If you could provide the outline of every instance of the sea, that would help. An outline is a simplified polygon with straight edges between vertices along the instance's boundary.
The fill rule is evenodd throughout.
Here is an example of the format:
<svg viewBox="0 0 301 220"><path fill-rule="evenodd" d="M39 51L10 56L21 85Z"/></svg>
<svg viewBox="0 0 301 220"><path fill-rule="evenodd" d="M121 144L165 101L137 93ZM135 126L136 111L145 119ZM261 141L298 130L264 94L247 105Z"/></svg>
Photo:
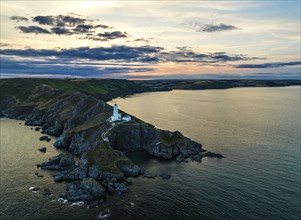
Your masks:
<svg viewBox="0 0 301 220"><path fill-rule="evenodd" d="M140 152L128 155L132 160L146 169L147 173L156 175L162 172L171 174L171 178L165 181L160 178L151 179L135 178L128 194L124 196L109 196L104 206L92 208L58 202L58 195L66 189L66 183L55 183L51 175L56 172L39 170L36 165L60 153L53 147L54 137L49 143L39 141L40 133L29 126L25 126L23 121L1 119L0 124L0 179L0 220L26 219L30 220L41 219L99 219L99 213L108 208L111 212L109 219L163 219L186 219L190 220L213 219L271 219L288 220L301 219L301 149L300 112L301 86L286 87L238 88L218 90L179 90L137 94L130 97L113 99L109 104L117 103L120 109L160 129L177 130L191 139L202 144L203 148L224 155L223 159L211 158L203 158L202 162L179 163L175 161L158 160ZM51 190L52 196L44 196L40 194L46 188ZM28 189L33 186L40 186L40 193L35 193ZM47 153L38 152L39 147L47 147ZM44 177L37 177L37 172ZM129 202L135 204L130 207Z"/></svg>

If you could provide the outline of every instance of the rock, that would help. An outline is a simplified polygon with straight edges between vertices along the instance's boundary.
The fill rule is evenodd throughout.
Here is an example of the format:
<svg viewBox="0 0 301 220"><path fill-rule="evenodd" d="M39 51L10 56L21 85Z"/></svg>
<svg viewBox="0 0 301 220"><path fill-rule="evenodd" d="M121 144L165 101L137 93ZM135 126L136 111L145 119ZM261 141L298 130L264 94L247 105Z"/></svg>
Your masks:
<svg viewBox="0 0 301 220"><path fill-rule="evenodd" d="M199 162L203 161L202 160L203 156L201 153L196 155L191 156L191 160Z"/></svg>
<svg viewBox="0 0 301 220"><path fill-rule="evenodd" d="M32 130L33 130L33 128L29 128Z"/></svg>
<svg viewBox="0 0 301 220"><path fill-rule="evenodd" d="M22 123L19 123L20 126Z"/></svg>
<svg viewBox="0 0 301 220"><path fill-rule="evenodd" d="M55 182L66 181L82 180L87 177L86 176L87 171L86 167L82 166L72 166L71 168L65 171L60 172L53 175Z"/></svg>
<svg viewBox="0 0 301 220"><path fill-rule="evenodd" d="M47 149L45 148L47 147L44 147L37 149L41 152L45 153Z"/></svg>
<svg viewBox="0 0 301 220"><path fill-rule="evenodd" d="M41 141L46 141L48 138L48 136L42 136L38 139Z"/></svg>
<svg viewBox="0 0 301 220"><path fill-rule="evenodd" d="M45 131L43 130L39 133L45 134Z"/></svg>
<svg viewBox="0 0 301 220"><path fill-rule="evenodd" d="M128 193L129 191L129 189L125 186L126 185L122 183L118 184L119 183L115 184L115 191L118 193L116 194L120 196L123 195L124 193Z"/></svg>
<svg viewBox="0 0 301 220"><path fill-rule="evenodd" d="M36 131L40 131L40 127L36 127L35 130Z"/></svg>
<svg viewBox="0 0 301 220"><path fill-rule="evenodd" d="M170 174L162 173L159 175L162 179L170 179L171 177L171 175Z"/></svg>
<svg viewBox="0 0 301 220"><path fill-rule="evenodd" d="M220 159L224 157L220 154L218 153L214 153L212 152L208 151L204 153L203 156L206 157L215 157Z"/></svg>
<svg viewBox="0 0 301 220"><path fill-rule="evenodd" d="M45 176L38 174L37 177L43 178Z"/></svg>
<svg viewBox="0 0 301 220"><path fill-rule="evenodd" d="M37 177L38 173L38 172L36 172L35 174Z"/></svg>
<svg viewBox="0 0 301 220"><path fill-rule="evenodd" d="M63 203L63 204L67 204L68 202L68 200L61 198L60 198L56 201Z"/></svg>
<svg viewBox="0 0 301 220"><path fill-rule="evenodd" d="M41 164L38 164L37 166L43 169L53 170L57 170L61 171L70 169L75 166L75 161L72 155L70 154L61 154L55 157L54 157L50 160Z"/></svg>
<svg viewBox="0 0 301 220"><path fill-rule="evenodd" d="M110 209L107 209L99 213L98 218L101 219L106 219L110 217L111 216L111 212Z"/></svg>
<svg viewBox="0 0 301 220"><path fill-rule="evenodd" d="M157 176L158 175L149 174L145 174L144 173L143 178L151 179L155 179Z"/></svg>
<svg viewBox="0 0 301 220"><path fill-rule="evenodd" d="M46 187L42 193L42 195L46 196L50 196L51 195L51 191L47 188Z"/></svg>
<svg viewBox="0 0 301 220"><path fill-rule="evenodd" d="M38 191L40 188L36 186L32 187L29 187L29 190L32 191Z"/></svg>
<svg viewBox="0 0 301 220"><path fill-rule="evenodd" d="M145 169L142 167L137 166L139 165L133 164L129 164L131 165L125 164L119 164L118 167L121 172L126 176L132 177L136 177L140 175L145 173Z"/></svg>
<svg viewBox="0 0 301 220"><path fill-rule="evenodd" d="M85 203L82 201L77 201L79 202L75 202L70 205L72 206L83 206Z"/></svg>
<svg viewBox="0 0 301 220"><path fill-rule="evenodd" d="M131 185L133 181L132 178L126 178L125 181L128 185Z"/></svg>
<svg viewBox="0 0 301 220"><path fill-rule="evenodd" d="M82 201L87 202L95 200L105 199L106 195L105 190L97 181L91 178L86 178L81 181L76 181L72 182L67 185L67 192L59 195L64 199L66 199L70 202L75 202Z"/></svg>
<svg viewBox="0 0 301 220"><path fill-rule="evenodd" d="M136 205L132 202L129 202L128 205L129 206L133 206Z"/></svg>
<svg viewBox="0 0 301 220"><path fill-rule="evenodd" d="M52 140L49 138L47 138L46 141L49 142Z"/></svg>
<svg viewBox="0 0 301 220"><path fill-rule="evenodd" d="M70 142L70 137L68 137L63 135L58 138L57 139L54 144L55 147L59 149L65 149L67 150L69 146Z"/></svg>

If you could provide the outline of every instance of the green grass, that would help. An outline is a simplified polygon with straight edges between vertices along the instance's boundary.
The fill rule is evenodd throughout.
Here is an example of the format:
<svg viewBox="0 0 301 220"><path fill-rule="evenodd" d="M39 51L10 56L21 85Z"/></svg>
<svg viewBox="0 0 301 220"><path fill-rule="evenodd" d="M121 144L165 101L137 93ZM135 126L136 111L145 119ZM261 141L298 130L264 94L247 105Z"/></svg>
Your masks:
<svg viewBox="0 0 301 220"><path fill-rule="evenodd" d="M121 162L124 163L131 164L132 162L127 158L123 156L119 156L117 152L111 148L108 142L101 141L100 144L93 148L88 151L86 157L87 155L88 165L89 167L94 166L96 166L99 170L103 171L107 171L113 173L120 173L120 171L117 167L116 164Z"/></svg>
<svg viewBox="0 0 301 220"><path fill-rule="evenodd" d="M0 96L15 96L19 102L26 101L28 97L36 87L42 85L46 85L56 89L58 89L69 92L82 92L104 100L109 100L115 97L131 94L131 91L135 91L139 92L146 91L146 87L129 80L111 79L49 79L45 78L41 79L37 78L17 78L13 79L0 79Z"/></svg>

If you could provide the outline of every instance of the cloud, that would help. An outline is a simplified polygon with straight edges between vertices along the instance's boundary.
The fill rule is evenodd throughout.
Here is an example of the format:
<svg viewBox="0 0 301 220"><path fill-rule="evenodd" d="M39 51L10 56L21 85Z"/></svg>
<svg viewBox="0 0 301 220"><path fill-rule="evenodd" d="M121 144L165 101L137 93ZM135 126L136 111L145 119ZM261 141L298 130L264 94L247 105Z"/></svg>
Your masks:
<svg viewBox="0 0 301 220"><path fill-rule="evenodd" d="M301 65L301 62L299 61L294 61L290 62L276 62L270 63L254 64L242 64L236 65L233 67L238 68L276 68L281 67L292 66Z"/></svg>
<svg viewBox="0 0 301 220"><path fill-rule="evenodd" d="M99 41L107 41L116 39L121 38L127 38L128 36L129 35L125 32L115 31L111 32L106 32L97 34L97 36L88 37L88 39Z"/></svg>
<svg viewBox="0 0 301 220"><path fill-rule="evenodd" d="M53 27L52 29L51 27L51 32L57 35L69 35L73 34L70 30L63 27Z"/></svg>
<svg viewBox="0 0 301 220"><path fill-rule="evenodd" d="M25 17L19 16L11 16L10 19L15 21L18 22L25 21L26 23L29 19Z"/></svg>
<svg viewBox="0 0 301 220"><path fill-rule="evenodd" d="M94 20L81 18L77 15L49 15L45 16L36 16L32 18L32 23L37 23L42 26L16 26L23 33L45 34L66 35L79 35L79 39L87 39L99 41L108 41L120 38L127 38L128 36L127 32L115 31L111 32L97 33L100 29L113 29L109 26L104 24L94 24ZM28 21L29 19L24 17L16 16L12 16L11 19L17 21L24 20ZM46 29L45 26L50 26L50 30Z"/></svg>
<svg viewBox="0 0 301 220"><path fill-rule="evenodd" d="M21 61L5 57L1 57L2 62L1 69L1 77L31 77L89 77L106 77L111 78L118 73L118 77L123 74L141 72L145 72L153 70L153 68L142 67L128 66L120 66L116 67L97 65L98 64L90 65L87 63L80 63L64 62L56 60L43 61L25 60Z"/></svg>
<svg viewBox="0 0 301 220"><path fill-rule="evenodd" d="M20 30L21 32L26 33L42 34L50 34L51 32L43 28L36 26L17 26L16 28Z"/></svg>
<svg viewBox="0 0 301 220"><path fill-rule="evenodd" d="M197 30L197 32L217 32L228 31L235 30L239 29L239 28L233 25L223 24L225 23L222 23L218 24L207 24L203 25L200 29Z"/></svg>
<svg viewBox="0 0 301 220"><path fill-rule="evenodd" d="M112 29L112 27L106 25L100 24L96 25L92 28L97 28L108 29Z"/></svg>
<svg viewBox="0 0 301 220"><path fill-rule="evenodd" d="M84 47L65 49L40 49L42 50L34 49L2 49L0 54L8 56L31 57L47 58L68 59L81 59L101 61L106 61L140 63L148 63L148 64L172 62L177 63L193 63L211 65L221 63L226 63L230 61L242 61L260 59L255 57L248 57L247 55L239 54L228 54L224 52L218 52L205 54L197 52L185 47L177 48L177 50L171 51L166 51L165 48L146 45L147 46L119 46L115 45L110 47Z"/></svg>
<svg viewBox="0 0 301 220"><path fill-rule="evenodd" d="M31 20L34 22L36 22L40 24L40 25L59 26L64 26L73 27L79 24L82 24L86 22L88 20L72 16L67 15L67 16L62 15L58 15L56 16L36 16Z"/></svg>
<svg viewBox="0 0 301 220"><path fill-rule="evenodd" d="M74 27L73 31L76 33L88 33L92 31L90 30L96 27L90 24L80 24L82 25L77 25L75 29Z"/></svg>

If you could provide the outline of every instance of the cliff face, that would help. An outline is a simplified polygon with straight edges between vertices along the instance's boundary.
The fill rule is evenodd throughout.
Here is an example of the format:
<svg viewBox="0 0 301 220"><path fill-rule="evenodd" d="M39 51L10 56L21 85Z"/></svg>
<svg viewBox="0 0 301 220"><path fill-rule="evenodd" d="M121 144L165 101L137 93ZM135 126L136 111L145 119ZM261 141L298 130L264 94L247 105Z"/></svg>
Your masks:
<svg viewBox="0 0 301 220"><path fill-rule="evenodd" d="M112 123L107 120L112 115L112 107L90 95L78 92L72 93L50 87L46 85L41 85L36 87L27 97L25 100L21 101L12 96L2 96L0 100L0 114L5 117L14 118L24 120L26 125L37 126L41 126L44 133L58 137L54 146L72 154L80 157L80 162L76 165L69 156L61 155L39 165L43 169L52 169L57 166L58 173L53 176L56 181L85 181L73 183L67 188L67 193L61 195L67 200L74 201L79 200L88 202L93 199L97 199L104 193L98 193L97 198L91 197L90 189L84 184L88 183L94 186L96 183L86 178L91 178L97 181L101 185L97 185L97 191L103 191L99 188L103 187L109 192L116 192L120 194L127 192L126 186L122 181L128 181L126 177L134 177L144 173L144 169L134 164L123 154L130 151L142 150L153 156L166 159L177 158L178 159L191 157L196 160L200 159L204 154L201 145L185 137L179 132L173 132L161 130L154 127L139 120L134 120L127 122L118 122ZM76 190L81 192L84 191L83 195L76 197Z"/></svg>

